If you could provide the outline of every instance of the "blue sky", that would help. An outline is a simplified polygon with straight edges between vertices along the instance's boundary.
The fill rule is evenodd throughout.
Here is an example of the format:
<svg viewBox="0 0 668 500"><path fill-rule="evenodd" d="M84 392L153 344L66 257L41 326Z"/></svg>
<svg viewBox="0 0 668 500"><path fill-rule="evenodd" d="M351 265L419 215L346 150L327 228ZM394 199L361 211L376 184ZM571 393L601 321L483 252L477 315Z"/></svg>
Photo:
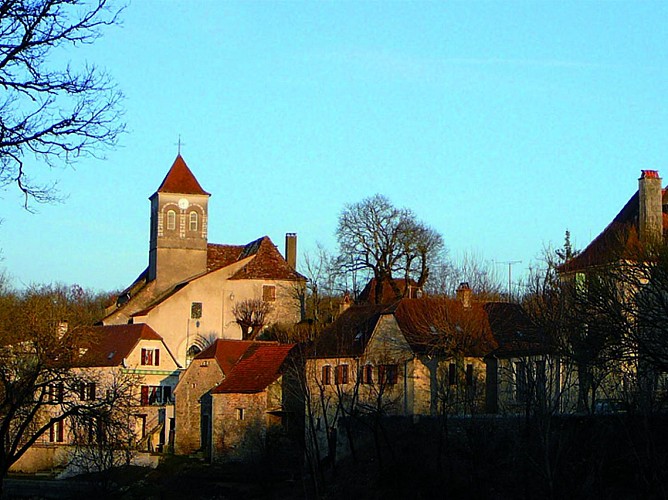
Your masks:
<svg viewBox="0 0 668 500"><path fill-rule="evenodd" d="M381 192L397 206L406 206L441 233L453 257L470 250L491 261L521 260L514 271L521 274L547 243L561 244L568 228L576 245L582 248L603 229L636 190L640 169L657 169L668 179L668 2L467 1L463 2L310 2L134 1L124 10L122 27L112 28L93 46L67 51L72 63L93 62L110 72L124 93L128 132L104 159L85 159L72 168L43 173L42 179L58 179L65 203L38 207L37 215L22 211L20 197L12 189L1 192L4 220L0 228L3 265L19 284L60 281L101 290L124 288L147 266L148 257L149 196L155 191L176 156L179 134L184 158L205 189L211 192L209 242L242 244L266 234L282 249L285 232L298 232L300 254L320 242L334 252L337 217L344 205Z"/></svg>

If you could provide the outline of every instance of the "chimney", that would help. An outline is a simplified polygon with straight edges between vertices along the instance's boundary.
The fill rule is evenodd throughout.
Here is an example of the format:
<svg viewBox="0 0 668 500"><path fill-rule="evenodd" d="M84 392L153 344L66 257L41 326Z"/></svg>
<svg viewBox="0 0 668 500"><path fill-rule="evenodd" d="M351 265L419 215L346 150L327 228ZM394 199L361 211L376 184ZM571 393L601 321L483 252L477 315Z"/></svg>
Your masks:
<svg viewBox="0 0 668 500"><path fill-rule="evenodd" d="M289 265L293 270L296 270L297 248L297 233L286 233L285 240L285 259Z"/></svg>
<svg viewBox="0 0 668 500"><path fill-rule="evenodd" d="M461 301L464 308L471 308L472 292L468 282L461 282L459 286L456 291L456 296L457 300Z"/></svg>
<svg viewBox="0 0 668 500"><path fill-rule="evenodd" d="M662 196L662 186L658 171L654 170L642 170L639 180L639 236L642 244L660 243L663 235Z"/></svg>

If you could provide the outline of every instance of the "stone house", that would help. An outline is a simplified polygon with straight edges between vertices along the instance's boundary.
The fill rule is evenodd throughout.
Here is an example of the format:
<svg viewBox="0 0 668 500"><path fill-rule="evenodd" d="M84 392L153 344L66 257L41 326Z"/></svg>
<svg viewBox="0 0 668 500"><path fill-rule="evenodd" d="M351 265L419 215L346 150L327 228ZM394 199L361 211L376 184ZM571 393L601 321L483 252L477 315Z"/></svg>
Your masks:
<svg viewBox="0 0 668 500"><path fill-rule="evenodd" d="M278 344L255 341L247 350L223 382L210 391L211 417L211 438L209 455L213 461L258 461L266 457L289 457L302 447L298 445L303 437L303 413L300 407L300 396L296 382L298 366L296 358L289 358L295 344Z"/></svg>
<svg viewBox="0 0 668 500"><path fill-rule="evenodd" d="M250 299L260 299L273 305L268 323L280 322L293 324L301 320L301 311L297 290L304 286L305 278L296 271L296 236L293 232L286 235L286 254L285 259L266 235L245 245L212 244L208 242L208 202L210 195L203 189L179 154L157 191L150 197L151 207L149 265L132 284L117 296L103 320L104 325L135 323L147 324L161 335L180 364L184 366L212 340L217 338L242 339L242 332L233 313L235 304Z"/></svg>
<svg viewBox="0 0 668 500"><path fill-rule="evenodd" d="M186 370L182 372L179 382L175 390L176 402L175 406L177 427L175 437L175 454L186 455L198 452L208 452L211 440L211 427L209 401L201 399L222 382L253 343L249 341L217 339L195 357Z"/></svg>
<svg viewBox="0 0 668 500"><path fill-rule="evenodd" d="M509 304L504 308L495 303L476 302L466 284L461 284L457 299L439 298L404 299L389 305L359 305L349 307L316 341L309 353L305 368L311 408L306 408L307 415L312 415L313 438L321 454L331 454L346 441L337 436L345 416L401 416L414 418L453 414L479 413L487 411L487 355L500 348L495 335L503 333L499 317L520 310L519 306Z"/></svg>

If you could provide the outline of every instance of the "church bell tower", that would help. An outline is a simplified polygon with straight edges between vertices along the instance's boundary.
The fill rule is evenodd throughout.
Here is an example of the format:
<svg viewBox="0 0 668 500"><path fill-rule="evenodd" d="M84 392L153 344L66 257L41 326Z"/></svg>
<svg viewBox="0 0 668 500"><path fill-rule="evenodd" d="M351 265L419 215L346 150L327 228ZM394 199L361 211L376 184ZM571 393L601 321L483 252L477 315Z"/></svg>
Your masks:
<svg viewBox="0 0 668 500"><path fill-rule="evenodd" d="M194 276L204 273L207 269L207 239L208 201L210 194L205 192L179 153L157 191L149 198L151 206L149 266L148 280L156 282L156 291L160 292Z"/></svg>

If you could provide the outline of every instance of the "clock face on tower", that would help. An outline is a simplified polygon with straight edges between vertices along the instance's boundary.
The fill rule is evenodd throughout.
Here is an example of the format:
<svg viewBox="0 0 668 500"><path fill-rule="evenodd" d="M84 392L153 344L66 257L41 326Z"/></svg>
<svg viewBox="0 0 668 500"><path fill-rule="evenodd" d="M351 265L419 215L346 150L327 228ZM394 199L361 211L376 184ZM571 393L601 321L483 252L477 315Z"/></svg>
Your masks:
<svg viewBox="0 0 668 500"><path fill-rule="evenodd" d="M183 198L182 198L178 201L178 205L180 209L184 210L188 208L189 206L189 202L187 199Z"/></svg>

